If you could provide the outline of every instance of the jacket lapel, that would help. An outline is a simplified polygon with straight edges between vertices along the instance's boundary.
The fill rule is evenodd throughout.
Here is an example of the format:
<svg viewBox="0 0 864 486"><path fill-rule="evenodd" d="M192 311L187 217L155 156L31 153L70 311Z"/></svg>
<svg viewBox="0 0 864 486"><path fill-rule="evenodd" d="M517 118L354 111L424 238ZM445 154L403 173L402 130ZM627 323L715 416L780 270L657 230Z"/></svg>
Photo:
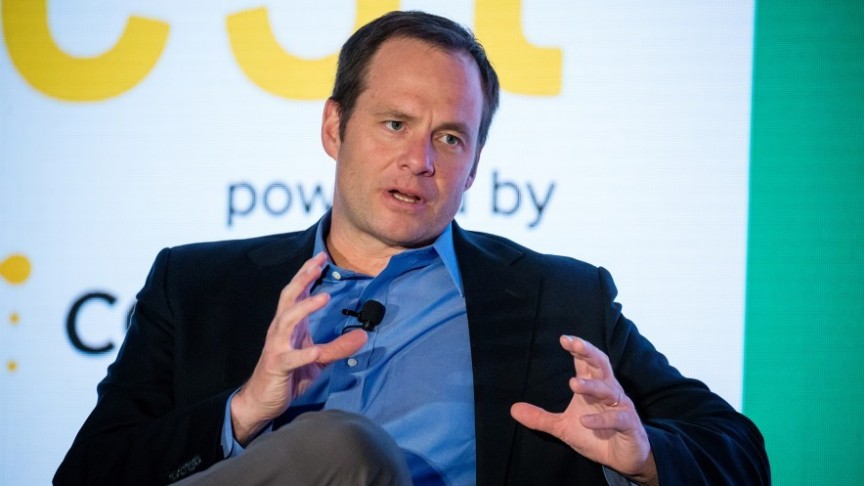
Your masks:
<svg viewBox="0 0 864 486"><path fill-rule="evenodd" d="M251 261L265 272L276 270L281 271L289 268L294 270L289 276L293 276L302 264L313 256L314 241L317 228L317 224L301 232L287 234L277 240L249 251L248 255Z"/></svg>
<svg viewBox="0 0 864 486"><path fill-rule="evenodd" d="M454 223L454 242L464 286L474 373L475 422L477 453L477 484L505 484L508 473L507 469L517 424L510 416L510 406L522 398L526 380L530 347L533 337L533 328L540 285L538 275L526 273L524 267L517 270L514 266L523 256L523 252L497 238L465 232Z"/></svg>
<svg viewBox="0 0 864 486"><path fill-rule="evenodd" d="M304 231L276 236L263 244L257 245L246 253L247 262L244 268L250 269L244 273L249 280L241 291L247 294L245 304L240 312L242 325L232 324L234 334L226 370L232 381L244 382L251 373L260 355L269 326L274 316L281 291L301 267L312 255L317 224Z"/></svg>

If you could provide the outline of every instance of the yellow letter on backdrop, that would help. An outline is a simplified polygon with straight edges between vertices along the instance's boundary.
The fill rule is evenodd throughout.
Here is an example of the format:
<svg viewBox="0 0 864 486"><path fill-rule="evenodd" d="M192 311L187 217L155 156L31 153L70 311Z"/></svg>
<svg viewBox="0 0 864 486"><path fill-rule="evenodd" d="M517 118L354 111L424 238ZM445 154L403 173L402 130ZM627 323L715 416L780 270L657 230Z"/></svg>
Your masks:
<svg viewBox="0 0 864 486"><path fill-rule="evenodd" d="M68 101L99 101L119 95L135 86L146 77L158 60L166 44L170 27L167 23L134 16L129 18L123 35L114 47L107 52L95 57L78 57L69 55L60 49L52 38L48 23L47 0L2 0L2 20L4 36L11 60L24 79L34 88L49 96Z"/></svg>
<svg viewBox="0 0 864 486"><path fill-rule="evenodd" d="M528 43L522 30L520 0L475 0L475 31L478 38L487 50L490 59L498 72L502 88L513 93L529 95L557 95L561 92L562 66L562 54L559 48L539 48Z"/></svg>
<svg viewBox="0 0 864 486"><path fill-rule="evenodd" d="M257 8L230 15L227 20L227 28L231 45L235 58L248 78L267 92L281 97L298 100L314 100L327 98L331 91L335 77L337 53L318 59L302 59L284 50L275 39L270 25L267 8ZM355 30L370 21L385 13L399 8L399 0L356 0Z"/></svg>

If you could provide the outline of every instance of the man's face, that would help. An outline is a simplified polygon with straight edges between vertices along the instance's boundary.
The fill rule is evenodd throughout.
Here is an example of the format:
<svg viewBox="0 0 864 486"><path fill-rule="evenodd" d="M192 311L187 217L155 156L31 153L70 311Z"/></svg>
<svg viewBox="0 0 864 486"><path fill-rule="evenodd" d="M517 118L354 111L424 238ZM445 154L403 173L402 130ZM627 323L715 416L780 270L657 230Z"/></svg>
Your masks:
<svg viewBox="0 0 864 486"><path fill-rule="evenodd" d="M407 248L431 243L453 218L460 205L462 195L472 184L479 150L477 138L481 118L483 95L478 67L468 54L447 52L415 39L395 38L384 42L373 57L366 72L365 89L357 99L343 137L339 138L339 116L337 104L327 101L322 129L322 139L326 152L337 161L331 232L355 244L385 245L390 248Z"/></svg>

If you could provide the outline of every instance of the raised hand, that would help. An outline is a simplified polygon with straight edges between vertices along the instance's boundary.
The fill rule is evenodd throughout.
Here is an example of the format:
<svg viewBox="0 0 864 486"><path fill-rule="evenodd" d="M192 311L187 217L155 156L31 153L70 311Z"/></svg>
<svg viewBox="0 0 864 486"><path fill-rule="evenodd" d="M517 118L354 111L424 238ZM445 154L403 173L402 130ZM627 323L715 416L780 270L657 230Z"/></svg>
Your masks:
<svg viewBox="0 0 864 486"><path fill-rule="evenodd" d="M614 376L608 357L604 353L588 342L571 336L561 336L560 345L573 356L576 375L568 382L574 396L564 413L551 413L533 405L525 403L515 403L511 408L512 417L526 427L548 433L560 439L582 455L606 466L640 483L656 485L657 477L656 467L646 432L632 402Z"/></svg>
<svg viewBox="0 0 864 486"><path fill-rule="evenodd" d="M272 420L283 413L293 399L303 391L320 372L321 367L336 360L347 358L357 352L366 342L366 331L356 330L345 334L328 343L313 343L309 335L307 319L309 315L325 306L329 300L329 294L321 293L314 296L309 295L310 287L319 277L326 262L326 254L320 253L306 262L281 292L276 313L268 330L263 350L251 377L234 396L231 403L231 415L235 438L239 443L244 444L250 440Z"/></svg>

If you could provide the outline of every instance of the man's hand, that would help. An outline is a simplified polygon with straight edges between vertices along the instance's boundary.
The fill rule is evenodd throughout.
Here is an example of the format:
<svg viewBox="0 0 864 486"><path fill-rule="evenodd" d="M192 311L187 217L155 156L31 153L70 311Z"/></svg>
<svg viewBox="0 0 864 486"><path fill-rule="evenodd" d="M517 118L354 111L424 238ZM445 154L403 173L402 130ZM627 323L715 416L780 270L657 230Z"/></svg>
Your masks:
<svg viewBox="0 0 864 486"><path fill-rule="evenodd" d="M657 484L657 471L646 432L632 402L624 393L622 388L615 378L607 356L588 342L578 338L562 336L560 341L563 348L573 355L576 377L570 379L569 385L574 394L566 410L561 414L550 413L538 407L525 403L513 404L511 414L515 420L529 428L542 431L557 437L585 457L602 464L641 484Z"/></svg>
<svg viewBox="0 0 864 486"><path fill-rule="evenodd" d="M302 393L305 389L318 375L323 366L337 360L346 358L357 352L367 341L366 333L361 330L351 331L326 344L313 344L308 331L307 317L327 304L330 296L324 292L310 297L310 287L319 277L326 260L325 253L320 253L307 261L281 292L275 316L268 330L263 350L251 377L234 396L231 403L231 417L235 440L244 445L271 421L283 413L295 397Z"/></svg>

